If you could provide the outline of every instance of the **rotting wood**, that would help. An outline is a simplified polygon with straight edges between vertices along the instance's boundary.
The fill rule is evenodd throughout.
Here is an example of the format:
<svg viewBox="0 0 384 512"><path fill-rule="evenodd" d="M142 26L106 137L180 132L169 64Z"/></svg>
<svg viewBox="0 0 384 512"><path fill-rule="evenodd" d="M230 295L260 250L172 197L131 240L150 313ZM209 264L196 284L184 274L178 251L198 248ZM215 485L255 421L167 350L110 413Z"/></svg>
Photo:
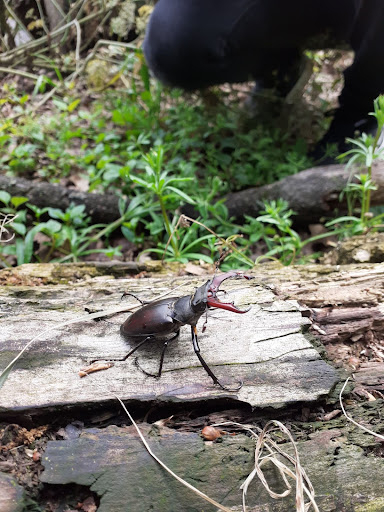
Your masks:
<svg viewBox="0 0 384 512"><path fill-rule="evenodd" d="M380 392L384 399L384 362L371 362L369 363L363 363L357 371L355 372L354 377L357 386L362 387L368 391Z"/></svg>
<svg viewBox="0 0 384 512"><path fill-rule="evenodd" d="M324 346L330 359L353 370L358 366L362 358L374 362L383 360L384 348L382 341L384 336L384 264L340 265L334 265L295 267L296 278L275 280L277 293L282 297L296 300L310 308L310 315L312 323L312 331ZM317 272L311 277L312 270Z"/></svg>
<svg viewBox="0 0 384 512"><path fill-rule="evenodd" d="M23 487L19 485L14 477L0 472L0 508L1 512L23 512L23 510L26 510L25 505L25 495Z"/></svg>
<svg viewBox="0 0 384 512"><path fill-rule="evenodd" d="M301 461L315 488L321 512L382 512L384 505L382 486L383 460L382 444L375 437L360 431L331 406L315 403L311 404L289 403L289 408L272 411L256 409L251 415L243 406L246 400L227 403L239 409L209 414L209 424L222 418L248 423L261 422L278 415L298 438ZM255 280L250 283L231 281L224 283L231 297L240 308L252 301L258 324L250 323L266 335L269 319L290 318L291 322L283 322L277 329L308 328L308 323L299 324L297 302L301 303L300 314L313 322L309 329L326 343L327 326L339 325L341 332L348 332L350 312L368 322L365 329L379 337L383 325L375 317L382 306L384 285L384 265L313 265L290 267L268 264L254 269ZM149 456L132 430L115 426L100 430L96 429L85 430L79 439L50 442L43 458L45 484L68 484L69 492L73 483L88 486L101 497L100 511L141 510L162 510L211 511L209 507L163 472ZM135 292L146 299L171 286L175 294L191 293L205 278L196 278L163 276L150 279L121 279L124 265L56 265L40 266L41 286L33 286L34 279L38 279L39 268L27 265L4 272L0 290L1 326L6 326L9 340L16 341L19 349L32 336L33 322L51 325L63 316L73 318L75 314L83 314L84 304L95 310L118 304L122 290ZM116 331L120 322L127 317L125 313L106 322L74 325L34 346L11 377L20 376L12 382L14 391L23 379L21 394L30 400L37 384L45 392L49 387L62 389L70 382L86 382L93 399L86 401L77 396L79 388L67 388L67 405L79 399L92 423L100 421L100 408L94 408L100 402L101 410L117 409L115 399L102 393L109 390L124 398L124 386L133 362L115 379L116 367L83 379L77 376L78 360L90 360L91 354L110 353L110 349L126 351L125 343L116 346ZM239 486L253 467L253 442L243 436L224 436L222 443L206 444L195 433L187 433L206 421L206 416L193 420L188 417L192 407L199 411L199 404L190 400L190 396L172 397L185 407L184 421L174 422L178 431L153 427L150 433L141 425L153 450L175 471L220 502L238 505L232 509L241 512ZM348 415L377 432L383 432L383 400L379 399L383 388L383 366L371 358L355 372L355 396L363 397L360 405L345 399ZM271 501L256 480L249 495L249 512L291 512L294 508L289 500ZM180 345L173 347L167 373L172 373L173 355L178 353L193 365L193 378L213 390L209 379L195 360L187 327ZM215 343L210 344L212 331L226 333L231 322L224 322L216 312L209 320L207 330L201 340L202 353L207 357ZM4 418L11 412L20 419L27 412L31 418L44 408L55 412L55 422L64 417L54 395L53 402L27 410L14 404L2 411ZM271 392L282 383L270 373L261 374L263 364L256 367L261 389L264 382L271 384ZM150 351L138 355L143 366L157 363L157 357ZM350 340L328 342L326 347L354 346L352 322ZM278 488L274 472L266 467L268 479L274 489ZM286 367L278 357L272 362L277 372L284 372ZM207 394L202 397L214 411L216 396ZM92 350L82 342L84 333L92 338ZM264 348L274 350L274 339L265 339ZM57 370L55 383L50 373L60 364L61 374ZM245 329L246 314L241 325L234 323L237 329ZM228 348L220 337L220 351ZM333 393L329 403L335 403L338 394ZM32 281L27 270L33 268L35 272ZM141 275L151 275L151 268L146 268ZM12 358L12 352L0 357ZM232 349L239 346L233 343L228 345ZM331 317L336 322L326 324ZM362 339L362 346L370 341ZM228 319L235 321L233 313Z"/></svg>
<svg viewBox="0 0 384 512"><path fill-rule="evenodd" d="M326 395L338 379L334 370L324 362L303 333L309 324L295 301L277 300L273 292L255 282L245 283L234 280L226 282L224 288L229 291L229 297L240 309L252 304L251 310L244 316L221 310L209 315L206 333L201 333L202 319L198 326L200 346L203 356L226 386L234 386L243 380L243 387L235 394L215 387L200 365L193 351L189 326L183 328L180 339L168 346L161 379L155 379L146 376L135 366L133 358L124 362L116 362L114 368L80 379L78 371L90 361L124 357L130 346L119 334L119 327L128 313L117 315L105 322L80 322L47 334L25 353L3 387L0 397L0 411L3 416L13 411L55 410L59 408L108 402L117 394L124 400L147 402L170 402L211 401L228 398L257 407L282 406L292 403L315 400ZM203 282L203 278L114 279L104 276L66 285L26 286L5 286L0 289L0 300L3 305L4 313L0 321L1 336L4 341L0 348L0 366L4 368L28 340L46 328L83 316L85 307L97 310L119 307L121 294L127 290L147 300L168 291L177 296L192 294L195 288ZM143 367L150 372L156 372L162 345L155 342L139 350L137 354Z"/></svg>
<svg viewBox="0 0 384 512"><path fill-rule="evenodd" d="M189 512L214 512L216 509L171 478L149 455L131 427L125 428L109 427L103 430L93 429L85 430L78 439L49 442L43 460L45 470L42 476L43 481L50 484L77 483L88 486L101 497L99 512L129 510L145 510L167 511L178 510ZM363 504L370 503L376 512L383 509L373 507L374 502L383 504L382 477L384 470L384 458L366 457L363 448L350 444L345 430L335 429L331 431L326 430L310 434L308 440L297 443L301 462L315 489L317 502L321 511L332 512L354 512L366 510ZM224 437L221 443L204 442L196 433L177 432L172 429L141 426L152 450L168 467L207 494L226 506L238 506L240 512L241 495L240 486L254 467L254 442L248 437L241 434ZM284 499L274 500L268 495L258 478L250 486L247 500L250 512L291 512L294 508L294 494ZM274 491L284 491L281 480L271 464L263 467L268 482Z"/></svg>

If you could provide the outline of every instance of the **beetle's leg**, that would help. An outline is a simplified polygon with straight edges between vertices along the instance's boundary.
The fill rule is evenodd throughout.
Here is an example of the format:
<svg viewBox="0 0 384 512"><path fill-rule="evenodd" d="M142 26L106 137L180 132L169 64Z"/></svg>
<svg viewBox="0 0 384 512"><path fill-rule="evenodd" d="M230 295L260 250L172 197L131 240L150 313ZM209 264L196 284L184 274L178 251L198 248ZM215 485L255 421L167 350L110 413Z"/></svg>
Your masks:
<svg viewBox="0 0 384 512"><path fill-rule="evenodd" d="M150 335L152 336L148 336L145 338L140 342L129 352L122 359L118 359L119 361L123 361L127 360L130 355L131 355L145 343L150 340L154 340L154 336Z"/></svg>
<svg viewBox="0 0 384 512"><path fill-rule="evenodd" d="M130 351L122 358L114 359L109 359L106 361L123 361L127 360L130 355L131 355L145 343L150 340L154 339L154 336L148 336L145 338L140 342ZM99 359L95 359L97 360L92 360L91 363L97 362L101 360Z"/></svg>
<svg viewBox="0 0 384 512"><path fill-rule="evenodd" d="M196 326L191 326L192 340L194 350L197 356L203 367L207 373L212 379L214 383L221 387L224 391L235 392L242 388L243 383L241 381L237 388L228 388L221 384L218 379L209 367L203 358L200 353L200 349L198 343Z"/></svg>
<svg viewBox="0 0 384 512"><path fill-rule="evenodd" d="M165 352L168 345L168 344L179 336L180 331L177 331L176 334L169 339L164 342L163 348L160 359L159 368L157 374L153 374L146 371L141 367L136 356L135 360L135 365L146 375L151 377L158 378L161 376L164 358Z"/></svg>

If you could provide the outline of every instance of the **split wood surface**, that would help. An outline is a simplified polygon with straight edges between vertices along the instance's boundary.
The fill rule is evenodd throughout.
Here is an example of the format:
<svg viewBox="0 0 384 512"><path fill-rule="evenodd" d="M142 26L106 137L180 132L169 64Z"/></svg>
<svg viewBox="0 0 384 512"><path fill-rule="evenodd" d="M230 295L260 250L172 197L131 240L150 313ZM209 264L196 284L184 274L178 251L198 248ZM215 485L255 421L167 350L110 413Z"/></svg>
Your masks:
<svg viewBox="0 0 384 512"><path fill-rule="evenodd" d="M112 368L80 378L78 372L93 360L121 359L134 346L122 338L118 328L130 313L120 313L98 322L86 318L86 309L96 311L127 306L137 306L138 302L131 297L124 303L120 299L124 291L130 292L145 300L151 300L160 295L178 296L189 295L210 276L196 278L172 277L137 279L115 279L112 275L78 280L75 276L71 283L36 286L13 285L0 287L0 298L4 311L0 321L1 342L0 349L0 367L5 367L30 339L46 329L58 328L42 336L23 356L3 387L0 397L0 414L16 411L53 410L114 400L115 395L129 402L183 402L215 400L227 398L246 403L254 407L281 406L302 401L311 402L327 394L338 379L333 368L325 363L306 337L310 322L302 313L296 300L278 300L266 281L263 286L259 281L227 280L223 286L228 292L227 299L234 302L241 310L251 306L251 310L244 315L218 310L209 313L206 331L202 333L204 317L199 320L198 329L201 353L218 378L228 387L235 387L241 380L244 386L237 392L227 392L215 386L200 364L193 350L189 325L183 327L179 339L171 343L167 349L161 378L157 379L144 375L134 363L134 357L115 363ZM136 352L141 365L149 373L156 373L163 342L151 341ZM77 323L59 328L63 322L80 319ZM38 270L34 265L34 280ZM76 265L72 269L76 277Z"/></svg>

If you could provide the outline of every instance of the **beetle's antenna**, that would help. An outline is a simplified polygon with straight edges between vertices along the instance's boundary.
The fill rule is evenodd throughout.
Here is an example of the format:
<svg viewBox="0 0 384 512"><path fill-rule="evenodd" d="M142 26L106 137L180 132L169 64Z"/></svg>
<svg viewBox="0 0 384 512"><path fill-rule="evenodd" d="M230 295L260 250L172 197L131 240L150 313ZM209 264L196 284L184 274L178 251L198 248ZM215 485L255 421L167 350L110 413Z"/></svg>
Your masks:
<svg viewBox="0 0 384 512"><path fill-rule="evenodd" d="M124 297L128 296L132 296L133 297L141 303L142 305L145 304L145 301L142 300L132 293L128 292L124 292L122 296L121 297L121 301Z"/></svg>

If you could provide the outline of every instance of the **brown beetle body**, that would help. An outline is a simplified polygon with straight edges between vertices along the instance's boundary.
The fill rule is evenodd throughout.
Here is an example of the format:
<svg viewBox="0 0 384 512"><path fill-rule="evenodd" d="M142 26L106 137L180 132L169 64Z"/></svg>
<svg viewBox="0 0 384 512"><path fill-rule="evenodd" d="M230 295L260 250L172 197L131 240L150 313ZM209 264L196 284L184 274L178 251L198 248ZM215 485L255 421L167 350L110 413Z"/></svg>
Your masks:
<svg viewBox="0 0 384 512"><path fill-rule="evenodd" d="M215 277L199 287L193 295L165 298L145 305L128 317L121 327L121 333L128 340L135 340L139 342L122 360L126 359L142 345L150 340L162 340L164 344L157 375L150 374L142 370L145 374L155 377L160 377L161 375L165 351L169 342L177 338L181 327L185 325L191 326L193 348L202 365L213 381L223 389L229 390L222 385L201 356L197 338L196 325L201 316L210 308L216 308L225 309L237 313L245 313L249 310L240 310L231 303L221 302L217 296L221 282L229 278L238 278L253 279L240 271L231 271ZM164 340L167 336L174 334L171 338Z"/></svg>

